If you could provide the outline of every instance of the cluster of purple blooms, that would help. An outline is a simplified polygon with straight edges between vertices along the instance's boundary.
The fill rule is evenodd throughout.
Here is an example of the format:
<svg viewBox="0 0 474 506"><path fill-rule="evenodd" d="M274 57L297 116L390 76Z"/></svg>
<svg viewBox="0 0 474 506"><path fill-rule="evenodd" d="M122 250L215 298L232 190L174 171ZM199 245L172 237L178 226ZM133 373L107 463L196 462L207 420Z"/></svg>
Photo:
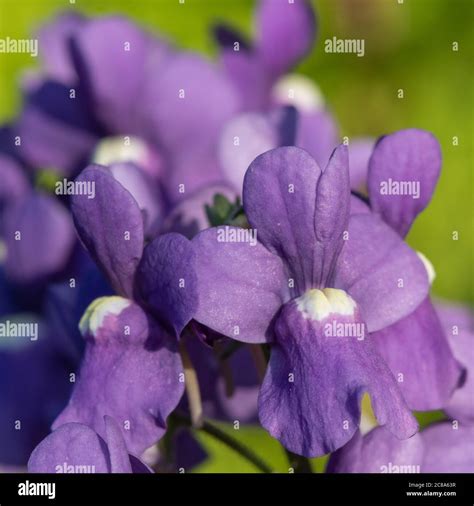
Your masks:
<svg viewBox="0 0 474 506"><path fill-rule="evenodd" d="M31 472L85 472L141 472L192 467L206 456L187 426L201 427L203 418L260 424L291 453L310 458L330 453L328 472L384 472L384 468L433 472L474 471L473 316L466 308L434 304L429 295L434 269L423 255L410 248L404 240L418 214L429 204L441 169L441 148L432 134L418 129L401 130L378 139L355 139L341 144L336 123L307 82L288 73L312 48L316 31L316 18L306 0L261 0L257 7L255 40L249 41L229 27L219 26L214 32L221 51L218 64L178 50L120 17L90 19L74 14L61 15L38 33L44 69L23 79L24 105L18 118L0 131L0 236L2 247L0 270L0 316L38 322L40 339L0 349L0 464L5 471L27 466ZM412 411L444 411L447 419L420 431ZM419 195L380 191L385 182L417 182ZM367 432L361 402L367 393L378 426ZM157 442L164 439L174 449L171 458ZM46 191L53 173L56 192Z"/></svg>

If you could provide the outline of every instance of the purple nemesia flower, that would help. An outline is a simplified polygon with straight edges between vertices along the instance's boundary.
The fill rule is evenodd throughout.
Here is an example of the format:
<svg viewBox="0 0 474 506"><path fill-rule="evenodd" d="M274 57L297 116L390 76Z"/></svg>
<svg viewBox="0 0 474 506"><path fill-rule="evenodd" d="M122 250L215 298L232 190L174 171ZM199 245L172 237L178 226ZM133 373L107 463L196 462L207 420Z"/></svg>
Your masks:
<svg viewBox="0 0 474 506"><path fill-rule="evenodd" d="M428 296L413 312L393 325L373 334L373 339L379 351L398 380L410 408L418 410L442 409L448 402L461 378L461 368L450 349L444 329ZM417 215L427 206L432 196L440 172L441 162L441 151L436 138L428 132L416 129L409 129L396 132L379 139L375 146L369 162L367 185L372 212L378 215L402 237L405 237Z"/></svg>
<svg viewBox="0 0 474 506"><path fill-rule="evenodd" d="M309 456L321 455L341 446L350 439L357 428L360 414L359 402L365 390L371 395L379 421L403 439L412 435L417 426L400 393L395 380L366 333L385 328L412 312L428 293L428 280L423 264L393 231L378 218L367 213L349 217L349 183L347 147L336 148L324 172L306 151L294 147L278 148L259 156L250 166L244 181L243 204L251 230L222 227L209 229L199 234L191 241L196 252L195 267L198 280L198 305L194 316L197 321L224 335L245 342L255 343L272 342L272 351L269 366L260 392L259 411L261 424L293 452ZM338 329L360 329L351 337ZM258 232L258 242L250 237L252 230Z"/></svg>
<svg viewBox="0 0 474 506"><path fill-rule="evenodd" d="M28 471L34 473L152 473L150 469L136 457L128 452L126 444L121 431L116 421L111 416L104 416L105 433L103 438L88 426L80 423L66 423L55 430L38 445L31 454L28 464Z"/></svg>
<svg viewBox="0 0 474 506"><path fill-rule="evenodd" d="M102 435L104 430L103 419L105 414L113 416L120 424L129 448L139 454L160 438L165 431L167 415L175 408L182 394L182 384L178 381L181 370L181 361L171 338L163 328L151 321L139 306L121 297L98 298L86 312L81 322L81 329L86 341L86 348L78 379L68 405L55 421L53 429L69 422L78 421L88 425Z"/></svg>
<svg viewBox="0 0 474 506"><path fill-rule="evenodd" d="M71 218L64 206L54 198L40 192L31 192L28 196L18 202L5 213L5 222L4 231L6 243L6 251L5 268L9 278L18 283L23 284L36 282L58 272L65 267L68 260L71 256L76 239Z"/></svg>
<svg viewBox="0 0 474 506"><path fill-rule="evenodd" d="M81 322L81 331L86 340L86 349L78 380L68 406L54 423L54 427L71 422L85 423L103 437L104 429L103 416L110 415L120 424L128 447L133 452L139 454L159 439L166 429L166 419L179 402L185 386L180 379L182 364L177 349L177 337L193 315L193 301L188 299L194 291L194 273L189 273L191 249L187 240L179 234L168 234L157 238L144 249L145 242L143 216L137 201L105 167L91 165L81 173L77 181L95 183L95 198L90 199L85 195L73 195L72 210L77 230L85 246L106 275L119 296L98 299L90 305Z"/></svg>
<svg viewBox="0 0 474 506"><path fill-rule="evenodd" d="M358 430L349 443L332 454L328 463L327 472L334 473L472 473L474 469L474 428L457 426L449 422L440 422L432 425L407 440L399 440L382 427L376 427L363 437Z"/></svg>

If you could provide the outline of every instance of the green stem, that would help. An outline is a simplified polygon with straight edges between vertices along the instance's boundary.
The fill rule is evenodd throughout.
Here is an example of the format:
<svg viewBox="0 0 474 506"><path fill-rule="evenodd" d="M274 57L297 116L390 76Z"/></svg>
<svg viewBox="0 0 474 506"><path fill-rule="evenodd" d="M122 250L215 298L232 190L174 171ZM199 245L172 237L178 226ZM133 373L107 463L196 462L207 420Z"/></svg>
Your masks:
<svg viewBox="0 0 474 506"><path fill-rule="evenodd" d="M273 473L272 469L258 456L245 446L229 435L225 432L206 420L203 420L202 424L199 430L210 435L221 442L226 445L251 463L262 472L267 473ZM183 414L174 412L171 416L176 422L188 427L192 427L192 423L190 418Z"/></svg>
<svg viewBox="0 0 474 506"><path fill-rule="evenodd" d="M305 457L295 454L285 448L285 452L287 456L289 464L294 470L295 473L313 473L310 461Z"/></svg>

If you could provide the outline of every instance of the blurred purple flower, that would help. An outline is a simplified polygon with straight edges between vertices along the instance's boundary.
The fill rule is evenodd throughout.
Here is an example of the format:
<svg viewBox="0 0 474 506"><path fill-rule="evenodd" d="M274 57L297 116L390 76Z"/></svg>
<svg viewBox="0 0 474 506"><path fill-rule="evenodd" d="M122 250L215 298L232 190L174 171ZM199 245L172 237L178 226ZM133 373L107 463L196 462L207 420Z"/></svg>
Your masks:
<svg viewBox="0 0 474 506"><path fill-rule="evenodd" d="M42 192L35 191L21 165L8 156L0 155L0 176L2 183L0 194L0 240L4 241L5 252L4 267L7 277L11 282L26 286L45 282L65 269L72 255L75 242L75 236L72 221L65 207L55 198Z"/></svg>
<svg viewBox="0 0 474 506"><path fill-rule="evenodd" d="M256 30L255 41L251 43L247 42L242 34L224 25L218 25L215 30L215 37L221 47L221 61L226 71L240 95L243 110L266 110L272 105L272 89L277 82L279 78L296 66L298 62L308 54L312 47L316 33L316 18L308 0L296 0L290 4L287 0L259 0L256 15Z"/></svg>
<svg viewBox="0 0 474 506"><path fill-rule="evenodd" d="M20 152L33 167L52 168L67 176L75 175L83 166L92 161L94 151L113 136L132 144L131 149L118 160L110 150L119 150L118 146L108 142L107 162L118 161L133 161L158 178L165 191L166 201L171 205L209 183L218 183L223 179L217 160L217 137L222 126L239 109L238 99L226 77L211 64L199 56L175 51L167 43L148 34L123 17L108 17L90 20L73 14L64 14L39 31L40 45L47 72L45 78L30 79L25 86L25 106L13 132L21 138Z"/></svg>
<svg viewBox="0 0 474 506"><path fill-rule="evenodd" d="M297 148L278 148L258 157L250 166L245 178L243 195L244 209L252 230L222 227L205 230L193 239L198 291L197 321L224 335L245 342L255 343L272 342L272 351L269 366L260 394L259 411L262 425L292 451L308 456L321 455L342 446L357 429L360 413L359 402L365 390L371 394L379 421L400 437L408 437L416 431L416 424L399 391L395 380L366 333L383 329L411 313L427 295L428 279L423 264L393 231L378 218L367 213L349 217L349 199L350 195L347 148L336 148L324 172L305 151ZM328 337L325 325L332 323L360 327L363 332L361 340L352 336ZM258 231L258 242L235 236Z"/></svg>
<svg viewBox="0 0 474 506"><path fill-rule="evenodd" d="M189 298L194 290L194 274L189 268L192 252L188 241L179 234L168 234L157 238L144 249L145 240L143 217L138 203L106 167L92 165L82 172L77 181L95 183L95 198L90 200L86 195L73 195L72 200L72 211L79 236L91 255L100 267L119 296L98 299L89 307L81 321L81 331L86 340L86 350L79 377L68 406L55 422L54 427L71 422L81 422L91 427L100 435L104 434L103 416L110 415L121 425L127 445L133 452L141 453L162 436L166 428L166 418L177 405L184 391L184 384L181 380L182 366L178 350L177 338L192 316L194 304Z"/></svg>
<svg viewBox="0 0 474 506"><path fill-rule="evenodd" d="M43 316L39 320L38 341L6 342L0 349L0 465L17 466L25 466L32 449L49 433L51 424L67 403L72 389L72 379L78 368L83 352L83 347L77 326L80 317L93 298L110 293L110 289L99 276L95 267L86 269L77 280L77 285L71 286L69 282L49 286L46 291L43 303ZM9 320L31 322L37 321L39 317L31 313L22 312L22 304L9 307L5 318ZM13 303L12 294L7 292L8 302ZM21 422L21 430L16 430L16 422Z"/></svg>
<svg viewBox="0 0 474 506"><path fill-rule="evenodd" d="M247 112L236 116L226 124L221 134L219 151L222 168L227 180L233 184L235 189L241 192L245 173L251 162L259 155L271 149L284 146L295 146L305 149L317 162L321 166L325 166L331 154L340 141L337 126L329 112L324 110L305 112L298 110L291 106L286 106L272 109L266 112Z"/></svg>
<svg viewBox="0 0 474 506"><path fill-rule="evenodd" d="M358 431L349 443L331 455L326 472L335 473L472 473L474 469L474 428L457 426L449 422L441 422L430 426L407 440L399 440L382 427L377 427L363 437Z"/></svg>
<svg viewBox="0 0 474 506"><path fill-rule="evenodd" d="M0 465L24 466L32 449L48 432L52 421L67 401L71 386L69 379L70 369L66 367L66 362L55 346L55 341L60 336L54 336L54 330L48 323L30 314L18 314L8 316L9 321L34 323L38 323L38 340L34 341L24 338L8 338L15 343L7 343L2 336L0 342Z"/></svg>

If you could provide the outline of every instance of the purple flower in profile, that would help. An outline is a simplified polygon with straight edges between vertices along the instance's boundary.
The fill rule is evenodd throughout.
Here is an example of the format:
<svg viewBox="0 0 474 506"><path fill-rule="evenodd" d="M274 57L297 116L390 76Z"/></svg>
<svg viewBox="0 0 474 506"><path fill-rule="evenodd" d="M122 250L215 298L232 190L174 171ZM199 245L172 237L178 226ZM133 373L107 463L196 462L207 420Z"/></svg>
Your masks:
<svg viewBox="0 0 474 506"><path fill-rule="evenodd" d="M306 151L293 147L279 148L260 155L250 166L244 180L243 205L251 230L220 226L205 230L193 239L199 303L193 317L202 324L226 336L248 343L271 343L271 355L266 375L260 391L259 414L262 425L289 449L305 456L321 455L344 445L357 430L360 414L360 401L365 391L370 394L379 423L401 438L407 438L417 431L417 425L404 401L395 379L373 344L369 334L393 324L413 311L426 296L429 284L425 268L417 256L392 229L375 216L367 213L349 216L350 196L347 147L341 146L335 150L324 172Z"/></svg>
<svg viewBox="0 0 474 506"><path fill-rule="evenodd" d="M191 249L188 241L182 235L170 234L158 237L144 248L145 241L143 216L137 201L113 176L108 168L92 165L82 172L77 181L95 183L95 198L89 199L87 195L75 195L72 199L72 211L79 236L91 255L106 275L118 296L99 298L90 305L81 321L81 331L86 341L85 353L78 379L68 405L55 422L53 428L69 422L83 422L104 438L104 415L112 416L120 425L129 450L138 454L156 442L166 430L166 418L175 408L183 394L182 365L178 350L177 338L192 316L194 305L189 297L193 292L194 274L189 271Z"/></svg>
<svg viewBox="0 0 474 506"><path fill-rule="evenodd" d="M397 322L373 334L374 343L396 377L410 408L417 410L431 410L445 407L461 379L462 370L451 350L443 327L428 295L425 300L409 315ZM367 183L371 212L379 216L404 239L418 214L424 210L430 201L439 176L441 165L441 151L436 138L428 132L416 129L406 129L383 137L376 143L369 161ZM354 208L351 212L356 213L361 211ZM369 210L361 208L365 212Z"/></svg>
<svg viewBox="0 0 474 506"><path fill-rule="evenodd" d="M447 421L432 425L407 440L399 440L382 427L377 427L364 436L358 431L349 443L332 454L328 463L327 472L334 473L472 473L474 469L474 427L464 427Z"/></svg>
<svg viewBox="0 0 474 506"><path fill-rule="evenodd" d="M79 423L66 423L55 430L40 443L31 454L28 464L28 471L34 473L84 473L88 474L97 473L147 473L152 472L146 465L128 451L126 444L119 426L115 420L109 416L105 416L104 423L105 429L103 437L86 425Z"/></svg>

